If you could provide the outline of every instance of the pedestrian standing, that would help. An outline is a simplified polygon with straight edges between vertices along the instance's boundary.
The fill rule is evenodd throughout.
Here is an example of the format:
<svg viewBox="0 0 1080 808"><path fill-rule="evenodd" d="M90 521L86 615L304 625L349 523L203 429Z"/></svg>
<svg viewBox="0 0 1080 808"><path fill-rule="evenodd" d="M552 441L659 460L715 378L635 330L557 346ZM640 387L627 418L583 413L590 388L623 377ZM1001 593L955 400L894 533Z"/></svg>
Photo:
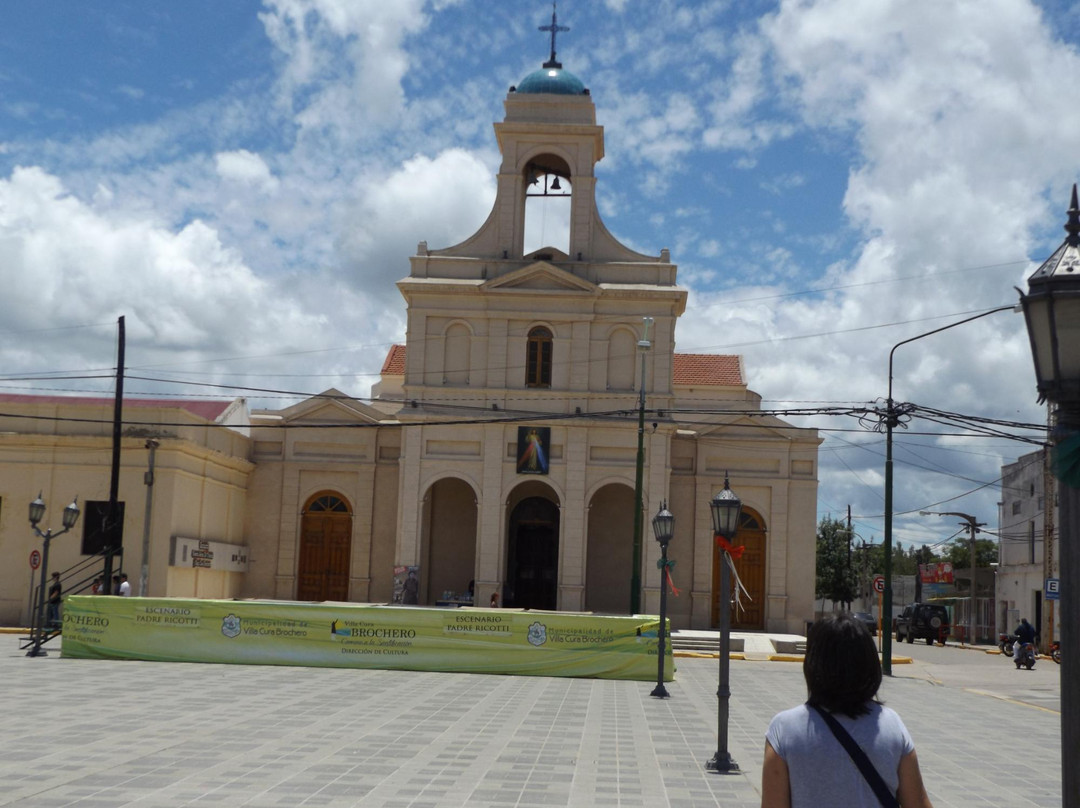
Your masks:
<svg viewBox="0 0 1080 808"><path fill-rule="evenodd" d="M767 731L762 778L762 808L816 808L827 805L841 805L853 808L875 808L879 806L909 808L933 808L924 787L912 739L899 716L876 698L882 679L881 665L871 636L863 624L845 612L824 617L809 628L803 670L808 690L807 703L775 715Z"/></svg>
<svg viewBox="0 0 1080 808"><path fill-rule="evenodd" d="M51 576L52 580L48 592L47 616L46 621L47 626L51 628L60 628L60 608L62 600L62 589L59 572L53 572Z"/></svg>

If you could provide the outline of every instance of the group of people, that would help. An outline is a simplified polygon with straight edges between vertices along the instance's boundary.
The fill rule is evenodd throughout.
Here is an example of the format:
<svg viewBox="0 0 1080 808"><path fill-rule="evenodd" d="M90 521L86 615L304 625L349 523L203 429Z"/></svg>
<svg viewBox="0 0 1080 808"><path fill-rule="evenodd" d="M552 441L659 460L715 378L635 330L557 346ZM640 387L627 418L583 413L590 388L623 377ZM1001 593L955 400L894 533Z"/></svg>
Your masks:
<svg viewBox="0 0 1080 808"><path fill-rule="evenodd" d="M91 588L91 594L111 594L117 596L131 596L131 587L126 572L112 575L112 585L111 590L105 586L104 580L104 576L98 576L94 581Z"/></svg>
<svg viewBox="0 0 1080 808"><path fill-rule="evenodd" d="M61 606L63 598L63 591L60 573L54 571L51 575L51 582L47 593L45 625L50 628L55 629L61 628ZM94 579L91 588L91 594L110 594L120 596L131 596L131 586L126 572L112 575L112 584L111 593L104 583L104 576L99 576Z"/></svg>

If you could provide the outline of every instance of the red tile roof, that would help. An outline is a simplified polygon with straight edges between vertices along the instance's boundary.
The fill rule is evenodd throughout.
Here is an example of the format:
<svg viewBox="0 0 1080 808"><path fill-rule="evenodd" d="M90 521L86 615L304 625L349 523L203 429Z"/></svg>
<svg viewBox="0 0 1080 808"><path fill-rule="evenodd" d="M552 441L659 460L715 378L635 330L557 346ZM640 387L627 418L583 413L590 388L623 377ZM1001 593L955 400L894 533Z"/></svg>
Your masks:
<svg viewBox="0 0 1080 808"><path fill-rule="evenodd" d="M404 375L405 371L406 357L406 346L396 344L391 346L381 370L381 374L400 375Z"/></svg>
<svg viewBox="0 0 1080 808"><path fill-rule="evenodd" d="M742 377L740 357L735 355L687 354L676 353L673 357L673 384L685 386L706 385L732 385L739 386L745 383Z"/></svg>
<svg viewBox="0 0 1080 808"><path fill-rule="evenodd" d="M159 399L137 399L124 397L123 404L124 408L167 408L182 409L208 421L214 421L220 416L233 404L233 400L224 401L218 400L191 400L167 398ZM113 407L114 399L110 397L85 397L75 396L0 394L0 405L5 403L18 404L46 404Z"/></svg>

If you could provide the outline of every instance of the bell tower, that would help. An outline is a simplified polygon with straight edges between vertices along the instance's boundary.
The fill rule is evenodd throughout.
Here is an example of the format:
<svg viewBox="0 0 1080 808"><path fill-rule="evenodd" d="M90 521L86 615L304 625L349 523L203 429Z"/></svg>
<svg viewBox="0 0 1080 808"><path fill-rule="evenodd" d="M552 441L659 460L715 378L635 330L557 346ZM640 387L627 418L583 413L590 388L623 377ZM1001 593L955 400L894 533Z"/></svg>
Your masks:
<svg viewBox="0 0 1080 808"><path fill-rule="evenodd" d="M556 33L569 30L552 15L551 25L539 29L551 33L551 57L506 93L503 120L494 124L501 159L493 208L477 232L456 245L432 251L424 241L410 260L410 275L397 283L408 304L408 339L403 393L412 411L401 416L423 418L423 402L454 401L491 410L517 407L526 402L542 411L582 412L614 406L636 388L636 346L646 317L655 322L646 385L659 406L666 406L671 387L675 321L685 308L686 292L676 287L676 268L665 248L657 257L639 253L618 242L602 222L596 202L596 166L604 156L604 129L597 124L595 104L585 84L556 59ZM466 387L476 398L461 395Z"/></svg>

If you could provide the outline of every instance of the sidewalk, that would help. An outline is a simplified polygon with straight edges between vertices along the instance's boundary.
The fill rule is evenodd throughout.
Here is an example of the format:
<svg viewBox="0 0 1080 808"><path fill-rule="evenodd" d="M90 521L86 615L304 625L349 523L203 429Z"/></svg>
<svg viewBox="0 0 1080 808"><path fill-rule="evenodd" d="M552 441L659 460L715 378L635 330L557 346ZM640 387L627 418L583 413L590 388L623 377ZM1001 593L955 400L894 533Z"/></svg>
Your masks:
<svg viewBox="0 0 1080 808"><path fill-rule="evenodd" d="M178 806L378 806L408 808L583 806L675 806L679 808L758 806L763 735L771 716L805 698L800 665L740 660L732 663L729 749L742 771L719 776L703 770L716 748L716 659L680 658L667 701L650 698L651 683L574 679L254 666L98 661L23 657L15 636L2 635L0 645L4 732L0 734L0 805L171 808ZM914 738L935 807L1060 805L1060 728L1055 714L897 675L885 683L882 696L902 715ZM1009 728L1025 726L1027 780L1021 777Z"/></svg>

